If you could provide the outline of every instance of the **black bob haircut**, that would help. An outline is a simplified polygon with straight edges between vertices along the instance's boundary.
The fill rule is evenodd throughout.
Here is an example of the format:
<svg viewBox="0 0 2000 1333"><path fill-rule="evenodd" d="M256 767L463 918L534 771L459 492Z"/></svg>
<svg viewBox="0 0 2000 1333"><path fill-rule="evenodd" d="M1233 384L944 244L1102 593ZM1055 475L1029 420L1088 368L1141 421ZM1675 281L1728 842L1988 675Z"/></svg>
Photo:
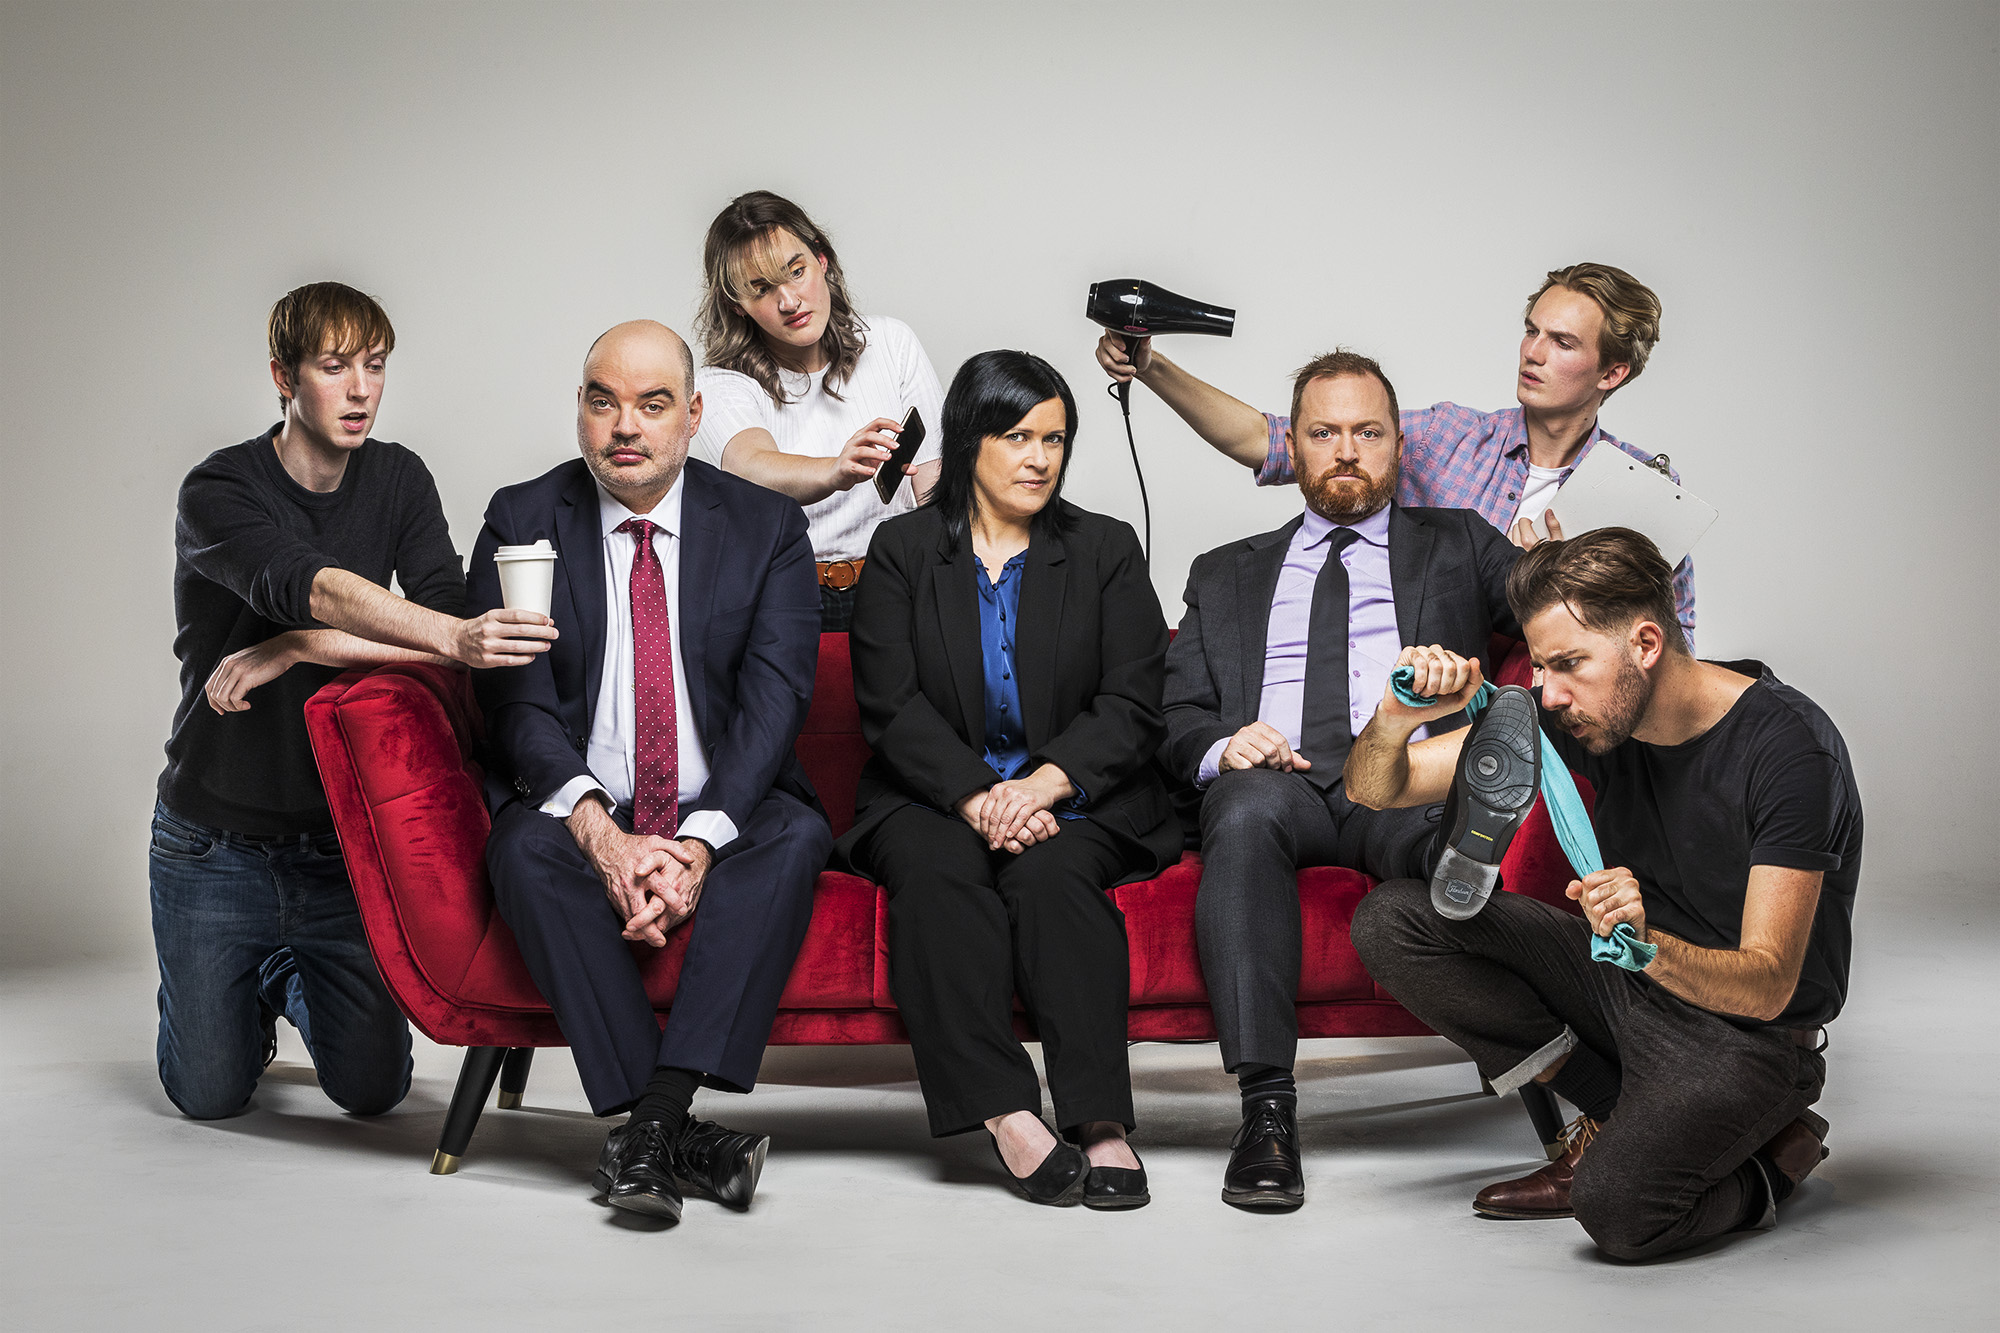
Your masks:
<svg viewBox="0 0 2000 1333"><path fill-rule="evenodd" d="M1039 404L1056 397L1062 402L1065 416L1065 447L1047 502L1031 522L1034 530L1047 535L1062 528L1060 498L1078 427L1073 394L1063 377L1044 359L1020 350L994 350L976 354L960 366L944 399L940 429L941 476L926 504L940 509L948 533L954 541L964 539L976 500L974 476L983 439L1006 434Z"/></svg>

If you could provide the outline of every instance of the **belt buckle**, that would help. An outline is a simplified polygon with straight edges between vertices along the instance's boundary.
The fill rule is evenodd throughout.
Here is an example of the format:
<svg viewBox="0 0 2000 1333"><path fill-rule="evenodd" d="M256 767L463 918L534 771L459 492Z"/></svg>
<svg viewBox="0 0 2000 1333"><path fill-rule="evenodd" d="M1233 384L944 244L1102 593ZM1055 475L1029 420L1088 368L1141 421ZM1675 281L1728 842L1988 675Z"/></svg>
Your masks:
<svg viewBox="0 0 2000 1333"><path fill-rule="evenodd" d="M821 584L839 591L844 591L859 582L858 562L852 559L845 558L826 562L821 567Z"/></svg>

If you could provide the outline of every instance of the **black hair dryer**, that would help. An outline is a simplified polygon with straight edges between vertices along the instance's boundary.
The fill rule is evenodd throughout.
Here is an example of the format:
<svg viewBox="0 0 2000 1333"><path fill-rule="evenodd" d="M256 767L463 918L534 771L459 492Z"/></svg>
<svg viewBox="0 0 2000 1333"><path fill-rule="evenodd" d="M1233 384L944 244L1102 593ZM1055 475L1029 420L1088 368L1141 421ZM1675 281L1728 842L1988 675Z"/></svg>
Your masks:
<svg viewBox="0 0 2000 1333"><path fill-rule="evenodd" d="M1236 310L1203 303L1172 292L1142 279L1126 278L1096 282L1090 286L1086 316L1108 330L1126 336L1129 352L1132 339L1147 338L1160 334L1193 333L1227 337L1232 335ZM1117 386L1121 406L1129 406L1129 380Z"/></svg>
<svg viewBox="0 0 2000 1333"><path fill-rule="evenodd" d="M1196 333L1227 337L1232 335L1236 311L1183 297L1142 279L1125 278L1092 283L1086 309L1087 318L1126 339L1129 354L1134 340L1166 333ZM1141 495L1145 519L1145 553L1150 560L1150 506L1132 432L1130 416L1130 379L1107 387L1119 403L1124 419Z"/></svg>

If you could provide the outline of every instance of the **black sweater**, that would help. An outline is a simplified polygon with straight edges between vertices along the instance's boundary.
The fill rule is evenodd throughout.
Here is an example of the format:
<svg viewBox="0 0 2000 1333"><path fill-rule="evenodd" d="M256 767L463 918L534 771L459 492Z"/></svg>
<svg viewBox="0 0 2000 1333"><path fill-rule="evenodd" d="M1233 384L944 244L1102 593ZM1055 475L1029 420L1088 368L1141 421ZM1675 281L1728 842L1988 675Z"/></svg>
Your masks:
<svg viewBox="0 0 2000 1333"><path fill-rule="evenodd" d="M339 669L302 664L247 694L248 711L219 716L207 704L203 688L221 658L292 629L325 628L310 615L310 592L319 570L335 566L387 588L393 573L406 597L426 608L462 616L466 587L434 482L420 458L399 444L368 439L352 453L338 490L318 494L299 485L285 472L273 446L273 430L212 455L187 474L178 499L174 588L181 695L158 788L160 799L177 814L203 824L252 835L326 831L332 824L306 732L302 707Z"/></svg>

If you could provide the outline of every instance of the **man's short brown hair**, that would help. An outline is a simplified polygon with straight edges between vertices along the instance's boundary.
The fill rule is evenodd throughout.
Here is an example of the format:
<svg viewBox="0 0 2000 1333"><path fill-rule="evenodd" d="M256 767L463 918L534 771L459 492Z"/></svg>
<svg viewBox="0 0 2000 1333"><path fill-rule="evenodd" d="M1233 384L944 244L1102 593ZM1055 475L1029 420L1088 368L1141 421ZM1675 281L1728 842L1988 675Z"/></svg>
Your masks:
<svg viewBox="0 0 2000 1333"><path fill-rule="evenodd" d="M1351 375L1375 378L1381 385L1389 397L1392 429L1400 435L1399 412L1396 392L1377 362L1373 359L1342 347L1314 358L1295 373L1290 419L1295 423L1300 413L1304 390L1313 380Z"/></svg>
<svg viewBox="0 0 2000 1333"><path fill-rule="evenodd" d="M1608 526L1568 540L1545 540L1521 556L1508 577L1507 598L1517 620L1523 625L1549 608L1562 603L1584 627L1605 634L1622 634L1640 619L1659 625L1669 650L1685 655L1690 651L1677 617L1672 570L1650 538L1630 529Z"/></svg>
<svg viewBox="0 0 2000 1333"><path fill-rule="evenodd" d="M1609 265L1585 262L1548 272L1544 282L1528 299L1526 313L1531 314L1537 301L1552 287L1559 286L1590 298L1600 309L1604 318L1598 345L1600 367L1622 363L1630 366L1626 378L1605 396L1640 376L1660 335L1661 303L1654 292L1627 272Z"/></svg>
<svg viewBox="0 0 2000 1333"><path fill-rule="evenodd" d="M374 298L339 282L318 282L289 291L272 308L268 323L269 356L292 373L307 359L328 351L347 357L379 347L386 354L394 349L395 335L387 314ZM286 396L280 395L281 407Z"/></svg>

